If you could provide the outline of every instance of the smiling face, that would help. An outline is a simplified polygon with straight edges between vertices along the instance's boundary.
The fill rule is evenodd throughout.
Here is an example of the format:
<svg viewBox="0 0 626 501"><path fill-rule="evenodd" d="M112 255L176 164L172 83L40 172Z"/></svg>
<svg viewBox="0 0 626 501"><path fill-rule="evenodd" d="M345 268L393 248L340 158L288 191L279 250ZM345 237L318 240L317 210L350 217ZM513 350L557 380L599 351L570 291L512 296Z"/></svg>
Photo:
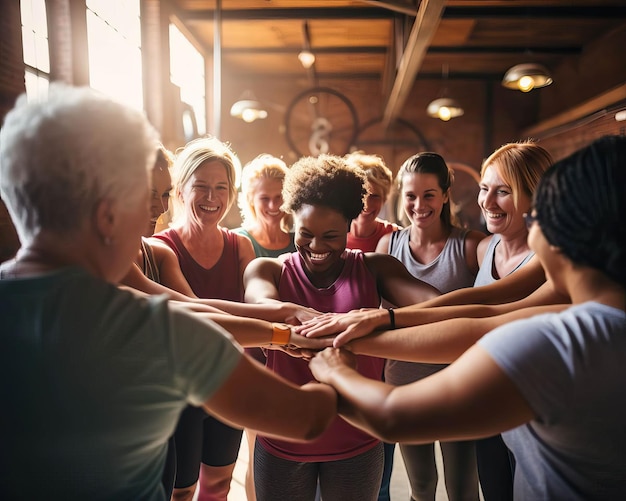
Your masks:
<svg viewBox="0 0 626 501"><path fill-rule="evenodd" d="M170 193L172 186L171 184L172 180L167 166L161 167L157 165L152 171L151 176L151 183L150 214L150 225L147 236L152 235L158 218L168 210Z"/></svg>
<svg viewBox="0 0 626 501"><path fill-rule="evenodd" d="M304 204L294 215L295 227L295 245L302 258L307 274L315 285L326 287L333 283L341 272L344 262L342 255L345 250L349 225L349 221L340 213L328 207L309 205Z"/></svg>
<svg viewBox="0 0 626 501"><path fill-rule="evenodd" d="M372 183L367 182L366 185L367 194L364 199L364 206L363 210L358 217L358 222L362 225L372 224L376 219L383 207L385 200L385 194L383 188Z"/></svg>
<svg viewBox="0 0 626 501"><path fill-rule="evenodd" d="M188 220L194 221L204 225L217 225L225 215L229 205L229 182L225 166L220 161L211 161L201 164L189 178L182 191L182 198Z"/></svg>
<svg viewBox="0 0 626 501"><path fill-rule="evenodd" d="M518 204L516 208L512 188L502 178L495 166L491 165L485 169L480 184L480 191L478 197L478 203L481 209L489 232L500 234L505 236L527 231L525 225L523 214L529 211L531 204L530 197L522 192L518 196Z"/></svg>
<svg viewBox="0 0 626 501"><path fill-rule="evenodd" d="M283 183L281 179L275 178L261 178L257 180L254 189L254 194L252 198L252 202L257 220L269 226L278 226L285 214L280 208L283 203L282 191Z"/></svg>
<svg viewBox="0 0 626 501"><path fill-rule="evenodd" d="M448 193L444 193L439 185L438 177L434 174L422 173L407 173L402 178L402 195L403 207L406 214L412 225L422 228L427 228L432 226L441 224L441 216L444 205L448 202L449 198Z"/></svg>

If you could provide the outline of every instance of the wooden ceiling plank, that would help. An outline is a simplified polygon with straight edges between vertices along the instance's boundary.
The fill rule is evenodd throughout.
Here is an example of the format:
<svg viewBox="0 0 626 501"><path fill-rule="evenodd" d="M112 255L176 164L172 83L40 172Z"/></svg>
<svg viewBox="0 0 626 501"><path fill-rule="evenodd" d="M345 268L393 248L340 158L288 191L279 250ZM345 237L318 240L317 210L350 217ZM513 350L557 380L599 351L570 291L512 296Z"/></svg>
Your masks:
<svg viewBox="0 0 626 501"><path fill-rule="evenodd" d="M533 137L541 136L550 131L559 127L575 121L626 99L626 84L622 84L607 91L568 110L555 116L549 118L527 129L523 133L524 136Z"/></svg>
<svg viewBox="0 0 626 501"><path fill-rule="evenodd" d="M393 86L387 101L383 116L382 124L386 128L398 117L411 90L420 67L429 45L439 25L445 5L445 0L422 0L404 51Z"/></svg>

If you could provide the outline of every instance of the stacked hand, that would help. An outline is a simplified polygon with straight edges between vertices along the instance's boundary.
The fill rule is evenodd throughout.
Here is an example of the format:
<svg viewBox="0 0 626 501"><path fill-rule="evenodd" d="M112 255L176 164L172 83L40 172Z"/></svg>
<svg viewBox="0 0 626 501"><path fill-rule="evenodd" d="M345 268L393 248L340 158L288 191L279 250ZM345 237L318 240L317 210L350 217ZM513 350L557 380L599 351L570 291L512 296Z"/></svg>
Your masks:
<svg viewBox="0 0 626 501"><path fill-rule="evenodd" d="M325 336L334 335L333 346L337 348L342 346L354 339L362 337L367 335L382 325L379 312L383 311L383 317L386 317L386 311L378 309L362 309L358 310L353 310L347 313L329 313L323 314L302 323L302 325L295 328L296 332L309 338L317 338Z"/></svg>
<svg viewBox="0 0 626 501"><path fill-rule="evenodd" d="M319 352L309 361L309 367L314 377L321 383L331 384L332 376L334 372L348 369L352 370L356 369L356 356L348 350L335 348L327 348Z"/></svg>

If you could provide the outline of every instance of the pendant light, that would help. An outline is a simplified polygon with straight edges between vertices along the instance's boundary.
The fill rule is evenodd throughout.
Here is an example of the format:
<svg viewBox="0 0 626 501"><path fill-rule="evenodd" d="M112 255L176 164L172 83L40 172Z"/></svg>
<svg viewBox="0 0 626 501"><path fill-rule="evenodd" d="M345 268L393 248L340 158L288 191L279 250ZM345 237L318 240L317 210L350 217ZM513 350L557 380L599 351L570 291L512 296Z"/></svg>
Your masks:
<svg viewBox="0 0 626 501"><path fill-rule="evenodd" d="M233 104L230 110L230 115L243 120L248 123L253 122L258 119L264 119L268 116L268 112L264 109L263 105L259 102L251 91L247 90L242 95L238 101Z"/></svg>
<svg viewBox="0 0 626 501"><path fill-rule="evenodd" d="M457 101L449 98L439 98L434 100L428 105L427 110L428 115L434 118L438 118L443 121L448 121L452 118L458 117L463 115L464 111Z"/></svg>
<svg viewBox="0 0 626 501"><path fill-rule="evenodd" d="M505 74L502 81L502 85L507 88L517 90L524 92L529 92L535 88L539 88L547 86L551 84L553 80L548 70L543 65L532 63L520 64L511 67Z"/></svg>
<svg viewBox="0 0 626 501"><path fill-rule="evenodd" d="M446 63L442 68L443 91L440 93L443 97L438 98L429 103L427 108L427 112L430 117L437 118L443 121L448 121L452 118L458 117L463 115L464 111L460 104L455 100L451 98L445 97L447 91L446 85L448 77L448 67Z"/></svg>

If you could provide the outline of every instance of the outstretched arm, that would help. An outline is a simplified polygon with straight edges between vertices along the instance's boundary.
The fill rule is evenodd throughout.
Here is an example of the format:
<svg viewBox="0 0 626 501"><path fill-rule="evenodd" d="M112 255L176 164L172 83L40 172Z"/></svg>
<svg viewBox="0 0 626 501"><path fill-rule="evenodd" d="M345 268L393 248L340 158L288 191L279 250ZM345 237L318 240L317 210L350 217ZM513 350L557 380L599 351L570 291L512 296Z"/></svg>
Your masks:
<svg viewBox="0 0 626 501"><path fill-rule="evenodd" d="M409 443L426 443L438 440L465 440L488 436L513 428L531 420L534 416L532 410L513 383L481 346L474 346L455 363L433 375L411 384L395 387L363 377L351 366L348 356L341 349L329 348L314 356L309 366L317 379L332 386L339 395L339 412L341 416L355 426L385 441Z"/></svg>
<svg viewBox="0 0 626 501"><path fill-rule="evenodd" d="M165 295L172 300L177 302L177 305L196 312L230 313L235 316L257 318L273 322L284 322L296 324L319 315L317 311L313 309L287 302L275 302L271 304L249 304L217 299L200 299L195 296L188 296L151 280L144 275L136 265L132 265L126 277L122 280L121 284L131 289L150 295Z"/></svg>
<svg viewBox="0 0 626 501"><path fill-rule="evenodd" d="M479 340L482 336L499 326L515 320L543 313L561 311L570 305L563 304L542 306L517 310L505 314L481 318L455 318L412 327L376 332L368 336L356 339L346 344L346 348L355 353L371 355L389 359L428 363L450 363L454 361Z"/></svg>
<svg viewBox="0 0 626 501"><path fill-rule="evenodd" d="M326 339L310 339L294 333L291 326L284 324L279 325L265 320L241 317L222 313L206 313L194 312L194 314L213 321L221 326L231 334L239 344L245 347L264 347L276 349L281 349L286 346L290 346L294 348L310 350L319 350L331 345L332 340ZM290 333L286 338L275 332L276 325L283 329L289 329ZM174 303L179 306L179 303Z"/></svg>
<svg viewBox="0 0 626 501"><path fill-rule="evenodd" d="M545 273L537 256L533 256L528 263L511 274L485 286L463 288L452 291L414 306L420 308L435 306L444 306L474 304L501 304L520 300L531 294L541 286L546 280Z"/></svg>
<svg viewBox="0 0 626 501"><path fill-rule="evenodd" d="M548 281L540 285L536 290L526 297L517 301L499 304L472 304L452 306L423 307L423 303L403 308L398 308L394 310L395 323L397 327L417 326L449 319L462 317L479 318L492 316L538 306L570 303L569 298L555 291L552 283ZM299 333L313 337L338 334L335 340L334 346L339 347L353 339L364 336L376 330L389 328L390 319L387 310L366 310L337 315L326 315L305 323L302 327L298 328ZM443 298L460 291L455 291L441 296Z"/></svg>
<svg viewBox="0 0 626 501"><path fill-rule="evenodd" d="M255 430L264 434L280 438L301 441L313 440L323 432L336 416L336 395L334 390L326 385L311 383L299 387L285 380L246 357L242 357L238 365L224 385L205 402L203 407L209 413L234 426ZM262 408L264 412L257 412Z"/></svg>

